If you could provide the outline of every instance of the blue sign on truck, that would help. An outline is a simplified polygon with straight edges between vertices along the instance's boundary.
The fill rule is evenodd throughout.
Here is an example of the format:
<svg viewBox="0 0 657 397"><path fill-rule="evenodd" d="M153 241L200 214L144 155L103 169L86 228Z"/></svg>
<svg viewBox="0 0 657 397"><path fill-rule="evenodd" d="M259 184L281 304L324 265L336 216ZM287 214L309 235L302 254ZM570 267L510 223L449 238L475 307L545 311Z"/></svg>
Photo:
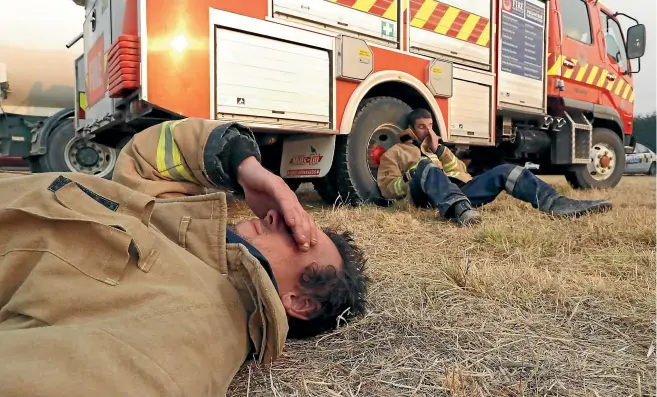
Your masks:
<svg viewBox="0 0 657 397"><path fill-rule="evenodd" d="M503 0L502 4L501 23L501 70L512 74L537 80L543 80L544 32L544 23L545 7L534 3L528 0Z"/></svg>

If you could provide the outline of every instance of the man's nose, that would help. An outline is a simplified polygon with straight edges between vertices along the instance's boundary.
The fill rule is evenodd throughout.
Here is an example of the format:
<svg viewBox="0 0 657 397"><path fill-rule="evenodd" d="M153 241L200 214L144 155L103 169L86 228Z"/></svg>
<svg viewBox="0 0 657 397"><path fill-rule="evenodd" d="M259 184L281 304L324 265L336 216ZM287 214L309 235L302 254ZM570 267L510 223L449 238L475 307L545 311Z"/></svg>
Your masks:
<svg viewBox="0 0 657 397"><path fill-rule="evenodd" d="M266 215L265 220L266 224L273 230L280 230L285 227L285 223L283 217L277 211L273 210L269 210Z"/></svg>

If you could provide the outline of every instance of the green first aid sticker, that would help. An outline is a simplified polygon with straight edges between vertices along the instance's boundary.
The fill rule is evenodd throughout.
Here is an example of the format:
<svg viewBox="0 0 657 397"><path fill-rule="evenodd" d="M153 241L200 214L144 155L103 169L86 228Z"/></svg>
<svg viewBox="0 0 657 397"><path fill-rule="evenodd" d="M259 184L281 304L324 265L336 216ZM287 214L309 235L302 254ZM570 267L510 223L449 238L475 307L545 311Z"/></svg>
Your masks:
<svg viewBox="0 0 657 397"><path fill-rule="evenodd" d="M381 37L389 39L394 39L394 24L391 22L385 21L381 21Z"/></svg>

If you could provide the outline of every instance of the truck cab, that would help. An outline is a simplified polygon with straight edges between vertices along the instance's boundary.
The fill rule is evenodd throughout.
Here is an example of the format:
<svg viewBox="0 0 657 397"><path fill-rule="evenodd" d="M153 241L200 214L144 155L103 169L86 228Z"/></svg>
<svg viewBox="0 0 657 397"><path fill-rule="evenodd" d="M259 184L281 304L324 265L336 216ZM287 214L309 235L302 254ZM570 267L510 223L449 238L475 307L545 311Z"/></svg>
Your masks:
<svg viewBox="0 0 657 397"><path fill-rule="evenodd" d="M633 149L632 135L634 111L634 87L633 76L640 68L634 69L630 60L638 58L643 55L645 43L645 28L634 19L628 18L636 24L628 29L627 40L617 17L626 14L615 14L600 1L572 0L551 0L552 14L548 63L548 92L555 114L567 111L580 117L580 125L591 124L593 130L588 158L582 153L578 155L586 166L572 164L566 172L567 179L577 187L600 188L616 186L623 173L625 152ZM558 158L567 151L553 151L552 165L559 165L573 160ZM581 133L582 138L589 134Z"/></svg>

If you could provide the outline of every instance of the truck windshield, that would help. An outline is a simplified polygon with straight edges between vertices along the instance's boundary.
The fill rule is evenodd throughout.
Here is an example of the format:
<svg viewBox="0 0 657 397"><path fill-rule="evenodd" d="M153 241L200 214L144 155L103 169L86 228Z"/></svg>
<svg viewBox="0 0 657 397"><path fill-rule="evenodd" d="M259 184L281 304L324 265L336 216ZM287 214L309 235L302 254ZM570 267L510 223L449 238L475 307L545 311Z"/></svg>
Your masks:
<svg viewBox="0 0 657 397"><path fill-rule="evenodd" d="M621 29L619 23L609 15L604 12L601 12L601 22L606 44L607 52L614 62L618 64L623 71L626 71L628 63L625 44Z"/></svg>

